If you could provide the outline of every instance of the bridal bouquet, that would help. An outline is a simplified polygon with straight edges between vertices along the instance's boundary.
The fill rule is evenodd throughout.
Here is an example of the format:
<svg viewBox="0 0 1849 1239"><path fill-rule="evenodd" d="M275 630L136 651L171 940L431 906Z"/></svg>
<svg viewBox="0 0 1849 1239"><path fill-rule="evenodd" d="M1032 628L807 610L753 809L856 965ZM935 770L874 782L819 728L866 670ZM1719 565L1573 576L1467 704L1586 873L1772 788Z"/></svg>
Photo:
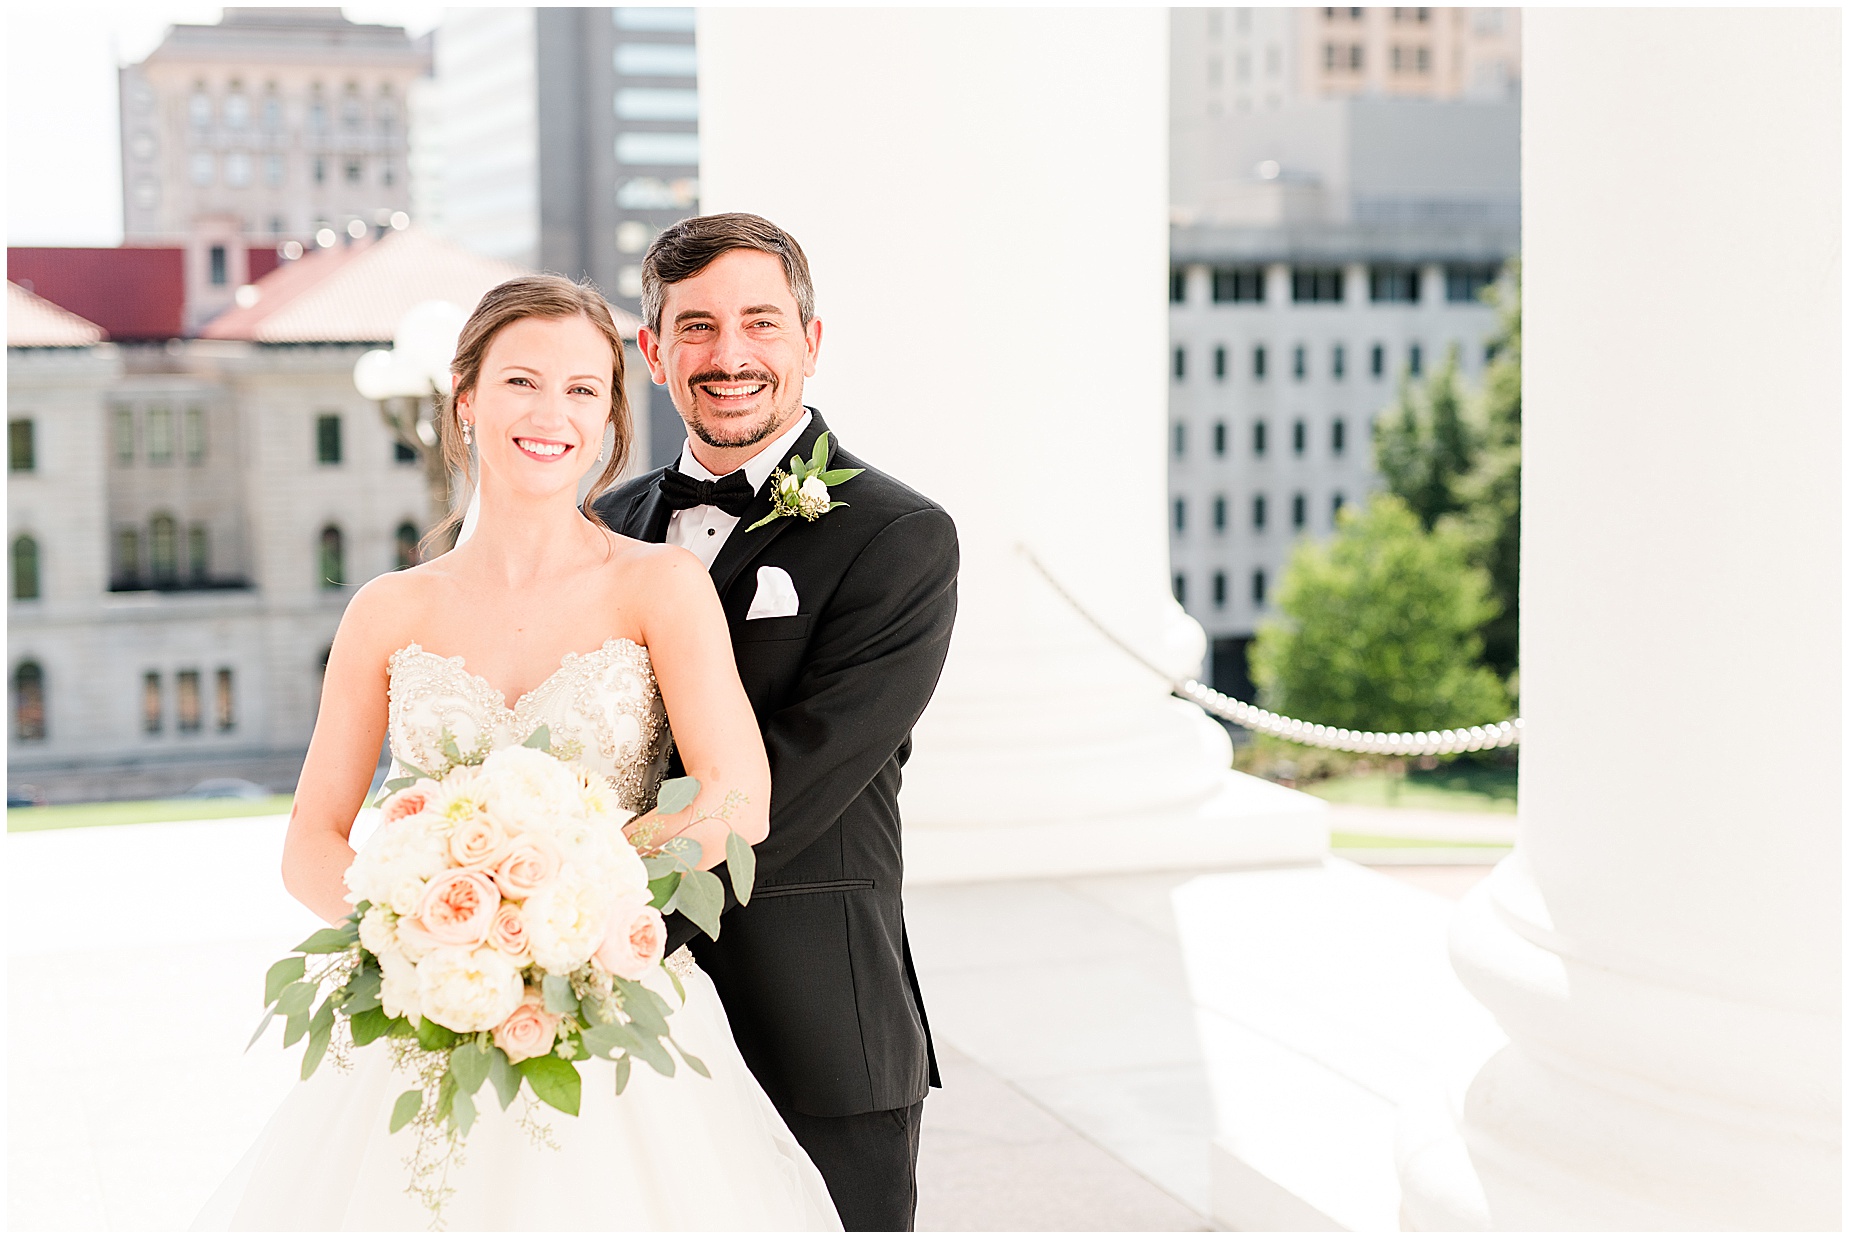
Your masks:
<svg viewBox="0 0 1849 1239"><path fill-rule="evenodd" d="M553 755L543 726L523 746L466 754L444 736L445 771L416 771L387 783L378 828L345 874L356 908L342 925L318 931L269 969L265 985L266 1013L251 1045L278 1015L285 1019L285 1046L307 1039L300 1077L309 1079L340 1033L340 1050L385 1039L420 1083L397 1098L389 1129L417 1125L424 1171L441 1134L454 1149L479 1116L475 1096L488 1083L504 1111L526 1086L537 1101L575 1116L582 1086L576 1063L595 1056L613 1061L620 1094L637 1059L666 1076L677 1070L669 1046L690 1069L705 1076L704 1064L673 1042L670 1005L644 980L659 973L681 993L679 978L663 966L664 912L681 910L715 938L724 891L717 877L697 869L700 844L682 836L638 849L623 833L629 817L603 777ZM749 899L755 865L749 845L733 831L727 839L728 870L741 903ZM695 779L664 782L656 809L664 817L688 807L700 788ZM737 804L730 796L709 818L725 819Z"/></svg>

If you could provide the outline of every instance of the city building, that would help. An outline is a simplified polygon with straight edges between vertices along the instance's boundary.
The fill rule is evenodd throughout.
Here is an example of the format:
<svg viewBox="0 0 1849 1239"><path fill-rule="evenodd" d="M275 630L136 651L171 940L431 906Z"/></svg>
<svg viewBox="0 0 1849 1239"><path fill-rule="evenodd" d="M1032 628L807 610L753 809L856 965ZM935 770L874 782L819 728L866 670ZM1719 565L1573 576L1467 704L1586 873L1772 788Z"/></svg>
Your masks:
<svg viewBox="0 0 1849 1239"><path fill-rule="evenodd" d="M354 363L366 350L385 346L410 308L437 299L466 308L519 267L473 254L412 227L307 253L266 276L194 338L123 339L12 282L8 287L10 787L31 786L51 801L172 794L208 777L235 775L282 789L293 786L312 729L327 652L348 598L361 582L416 561L420 537L437 520L417 454L353 386ZM182 290L167 268L151 267L157 278L112 290L177 323ZM631 401L647 379L630 348Z"/></svg>
<svg viewBox="0 0 1849 1239"><path fill-rule="evenodd" d="M1406 383L1426 377L1454 353L1466 386L1480 380L1496 315L1479 295L1518 250L1520 235L1520 103L1297 95L1259 111L1193 118L1196 124L1171 131L1170 543L1174 593L1210 635L1214 686L1249 701L1253 690L1247 662L1248 643L1272 610L1282 573L1298 540L1330 534L1338 511L1379 488L1372 460L1373 421ZM1296 11L1251 10L1254 29L1309 20ZM1179 9L1173 34L1176 61L1193 54Z"/></svg>
<svg viewBox="0 0 1849 1239"><path fill-rule="evenodd" d="M435 34L432 106L420 109L413 156L441 184L413 190L418 200L440 203L440 232L479 253L592 281L618 306L632 313L640 309L641 255L662 227L698 211L698 92L693 8L666 8L449 9ZM677 449L684 432L666 392L655 390L648 405L653 440L663 462Z"/></svg>
<svg viewBox="0 0 1849 1239"><path fill-rule="evenodd" d="M186 330L192 331L233 303L238 288L260 279L267 267L251 265L250 255L293 245L293 252L380 230L409 207L407 99L428 58L399 27L351 23L335 8L228 8L217 25L177 24L143 61L120 69L121 147L125 238L129 243L177 246L184 250Z"/></svg>

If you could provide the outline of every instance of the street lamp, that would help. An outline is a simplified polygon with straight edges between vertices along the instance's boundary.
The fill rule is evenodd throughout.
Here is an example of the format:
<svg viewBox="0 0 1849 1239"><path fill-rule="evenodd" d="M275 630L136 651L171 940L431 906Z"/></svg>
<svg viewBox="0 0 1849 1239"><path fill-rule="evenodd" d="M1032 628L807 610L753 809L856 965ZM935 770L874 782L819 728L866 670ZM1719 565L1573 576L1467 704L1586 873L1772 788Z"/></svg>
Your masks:
<svg viewBox="0 0 1849 1239"><path fill-rule="evenodd" d="M432 521L440 519L452 509L457 481L444 458L440 417L441 401L450 393L450 367L460 333L468 313L451 302L432 299L412 307L399 322L391 349L369 350L356 361L352 380L361 397L378 402L382 418L398 439L415 453L423 469Z"/></svg>

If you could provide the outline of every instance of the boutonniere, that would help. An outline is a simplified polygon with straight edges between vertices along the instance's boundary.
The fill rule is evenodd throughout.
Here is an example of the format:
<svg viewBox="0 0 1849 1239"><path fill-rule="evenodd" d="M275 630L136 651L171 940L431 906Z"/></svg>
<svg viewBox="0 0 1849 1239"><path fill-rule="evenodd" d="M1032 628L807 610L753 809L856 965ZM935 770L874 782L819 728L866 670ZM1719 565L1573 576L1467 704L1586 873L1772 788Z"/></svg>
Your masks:
<svg viewBox="0 0 1849 1239"><path fill-rule="evenodd" d="M789 471L778 469L773 475L772 512L746 529L750 532L781 517L798 516L812 522L835 508L849 505L831 498L829 488L844 483L864 471L858 468L828 469L829 433L824 431L817 439L813 457L805 462L799 454L791 456Z"/></svg>

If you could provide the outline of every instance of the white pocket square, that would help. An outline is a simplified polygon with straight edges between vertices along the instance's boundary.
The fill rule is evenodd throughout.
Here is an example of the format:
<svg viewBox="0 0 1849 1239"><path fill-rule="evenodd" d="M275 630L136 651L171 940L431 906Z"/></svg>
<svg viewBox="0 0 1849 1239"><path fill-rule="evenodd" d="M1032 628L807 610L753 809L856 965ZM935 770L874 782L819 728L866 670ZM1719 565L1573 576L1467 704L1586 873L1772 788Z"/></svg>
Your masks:
<svg viewBox="0 0 1849 1239"><path fill-rule="evenodd" d="M774 566L761 566L757 573L757 590L746 616L747 621L765 618L793 616L798 613L799 601L795 586L787 571Z"/></svg>

